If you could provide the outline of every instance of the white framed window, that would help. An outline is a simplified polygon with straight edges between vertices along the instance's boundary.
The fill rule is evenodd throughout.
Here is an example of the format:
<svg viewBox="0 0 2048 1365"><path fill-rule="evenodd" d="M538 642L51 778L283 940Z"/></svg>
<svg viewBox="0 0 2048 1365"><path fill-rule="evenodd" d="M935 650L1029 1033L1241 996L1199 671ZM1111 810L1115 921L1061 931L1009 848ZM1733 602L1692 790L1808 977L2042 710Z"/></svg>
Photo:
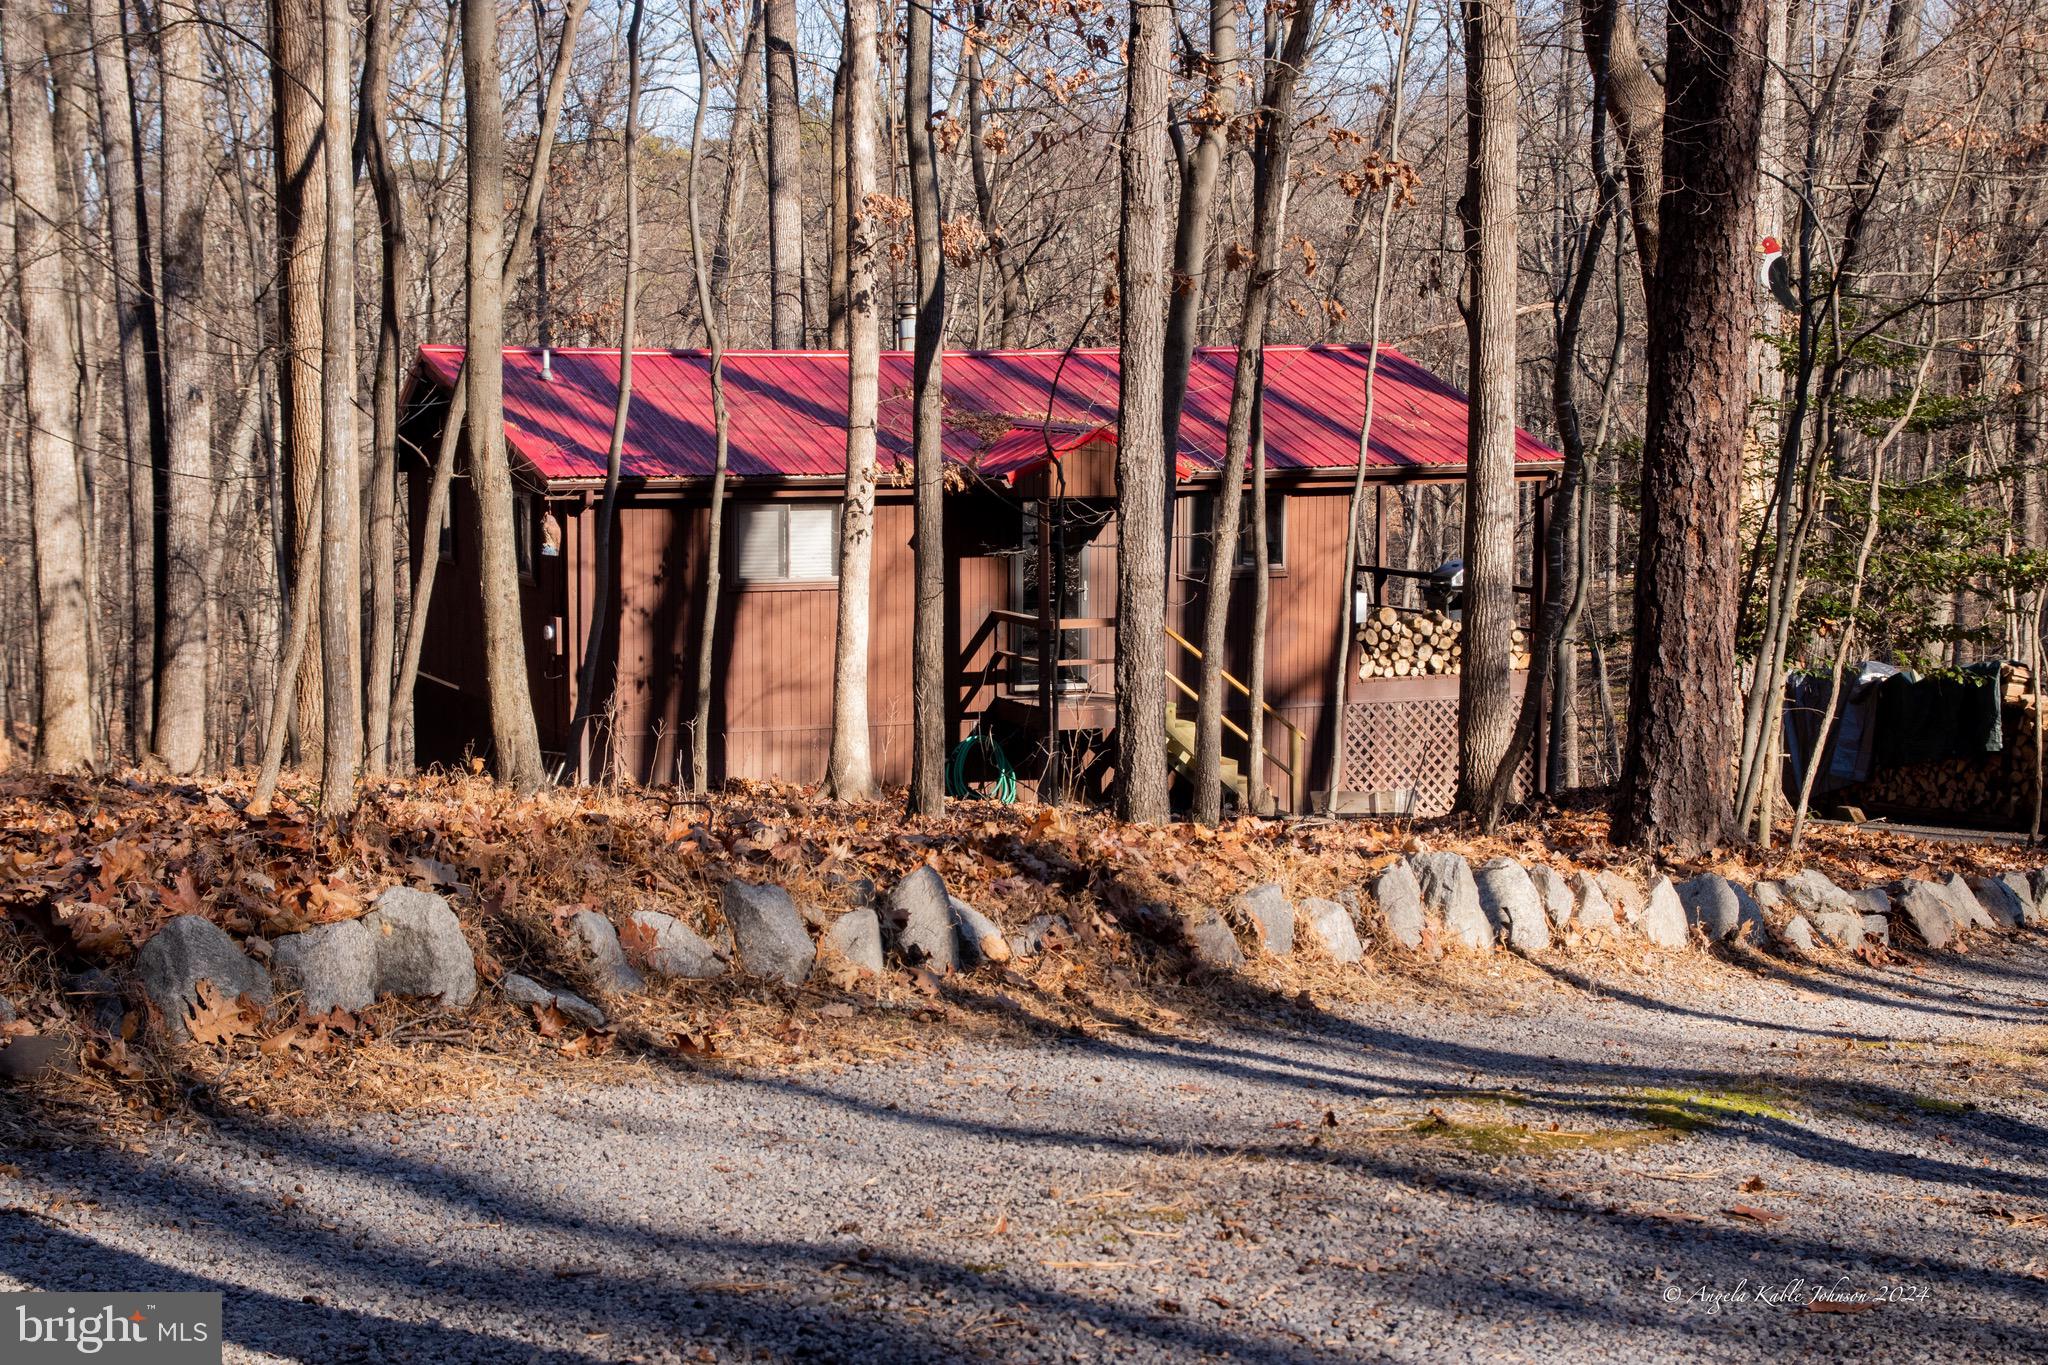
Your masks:
<svg viewBox="0 0 2048 1365"><path fill-rule="evenodd" d="M732 506L735 579L743 583L796 582L829 582L837 579L839 543L839 505L835 503L745 503Z"/></svg>

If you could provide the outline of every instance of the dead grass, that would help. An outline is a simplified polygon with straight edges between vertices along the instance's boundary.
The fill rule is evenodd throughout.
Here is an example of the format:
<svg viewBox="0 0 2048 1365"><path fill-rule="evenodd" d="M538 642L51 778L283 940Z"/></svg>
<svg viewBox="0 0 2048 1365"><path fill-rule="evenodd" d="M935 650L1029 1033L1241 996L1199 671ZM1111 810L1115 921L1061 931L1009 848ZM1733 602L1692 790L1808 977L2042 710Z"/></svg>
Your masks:
<svg viewBox="0 0 2048 1365"><path fill-rule="evenodd" d="M87 963L114 971L172 915L203 914L263 954L270 938L361 913L382 888L409 883L449 897L489 982L512 970L574 988L605 1007L611 1027L596 1034L508 1008L489 992L460 1017L385 1002L337 1032L294 1023L289 1000L255 1036L216 1047L172 1045L133 1008L128 1038L86 1037L72 1071L12 1089L0 1108L0 1131L155 1122L194 1107L242 1108L289 1117L508 1101L539 1088L673 1072L856 1065L925 1053L963 1040L1133 1033L1184 1035L1289 1011L1416 1001L1486 1012L1516 1011L1575 980L1509 954L1424 958L1369 940L1363 965L1339 965L1310 950L1285 959L1255 958L1237 978L1199 974L1176 945L1180 915L1270 879L1298 898L1354 889L1395 858L1426 845L1577 869L1649 872L1607 843L1604 818L1572 810L1481 838L1459 822L1130 827L1097 812L957 803L943 819L907 819L890 805L829 806L802 788L743 783L701 802L649 791L548 791L522 800L479 778L444 774L368 787L356 818L337 830L288 787L267 819L250 819L241 781L171 784L128 774L100 780L0 778L0 903L12 932L0 939L0 990L45 1032L75 1027L60 982ZM664 910L718 935L717 889L730 877L780 882L802 903L834 915L927 862L961 895L1011 929L1040 913L1060 913L1074 929L1071 944L1030 961L939 980L911 972L876 980L818 979L800 990L740 980L656 984L642 996L606 998L569 946L564 923L575 910ZM1951 870L1990 872L2019 863L2014 849L1934 846L1828 829L1813 832L1814 862L1851 885ZM1653 978L1725 989L1725 965L1611 938L1577 946L1572 970L1596 963L1603 979ZM1753 877L1782 869L1733 852L1704 866Z"/></svg>

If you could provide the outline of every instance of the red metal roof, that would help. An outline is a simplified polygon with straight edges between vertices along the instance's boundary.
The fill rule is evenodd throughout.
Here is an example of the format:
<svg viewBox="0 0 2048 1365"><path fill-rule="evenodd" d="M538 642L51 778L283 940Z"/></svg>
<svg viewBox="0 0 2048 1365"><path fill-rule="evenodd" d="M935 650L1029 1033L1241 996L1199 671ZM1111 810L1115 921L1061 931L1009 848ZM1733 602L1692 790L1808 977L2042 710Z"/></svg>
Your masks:
<svg viewBox="0 0 2048 1365"><path fill-rule="evenodd" d="M1008 476L1042 458L1049 420L1059 449L1116 434L1118 374L1114 347L1067 351L951 352L944 358L944 452L949 460ZM736 477L842 477L848 364L845 352L728 352L724 363L730 434L730 470ZM615 349L556 349L549 356L550 378L544 378L538 348L507 348L504 357L505 416L510 447L546 480L594 479L604 476L619 368ZM1268 346L1266 356L1265 434L1269 467L1277 471L1355 468L1369 348L1362 346ZM695 350L643 350L634 352L633 390L621 470L627 478L709 477L714 457L708 355ZM1467 402L1460 392L1391 347L1381 348L1369 466L1382 468L1463 467ZM1184 473L1215 469L1223 458L1235 348L1199 348L1190 371L1177 459ZM885 469L911 459L911 354L885 351L880 358L879 459ZM414 383L450 387L464 352L460 346L422 346ZM1516 457L1521 464L1556 461L1557 452L1518 430Z"/></svg>

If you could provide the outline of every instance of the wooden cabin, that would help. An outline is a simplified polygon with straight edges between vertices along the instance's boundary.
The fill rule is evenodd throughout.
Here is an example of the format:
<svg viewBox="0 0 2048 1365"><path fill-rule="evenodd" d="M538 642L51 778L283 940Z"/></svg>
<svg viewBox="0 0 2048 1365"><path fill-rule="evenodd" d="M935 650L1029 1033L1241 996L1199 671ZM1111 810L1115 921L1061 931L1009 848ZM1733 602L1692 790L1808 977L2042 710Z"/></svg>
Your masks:
<svg viewBox="0 0 2048 1365"><path fill-rule="evenodd" d="M1006 761L1020 779L1086 795L1105 790L1114 729L1117 351L949 352L944 361L949 734L975 743L961 767L972 782ZM505 425L516 485L523 621L535 713L551 764L651 783L677 782L688 759L714 447L708 357L700 351L636 351L613 567L617 594L600 661L603 692L587 753L568 753L580 655L594 605L596 528L619 371L617 351L510 349L504 353ZM1368 348L1347 346L1267 347L1262 411L1271 553L1266 641L1265 784L1283 809L1304 810L1312 792L1409 790L1421 812L1448 804L1457 677L1348 679L1341 706L1331 696L1342 608L1345 517L1358 465ZM834 352L734 352L725 357L730 447L709 746L714 778L820 780L829 742L848 358ZM488 746L474 502L462 477L444 526L424 526L425 494L462 348L424 346L410 380L404 422L413 557L441 556L415 703L420 760L456 761ZM909 777L912 600L911 355L883 353L869 674L873 753L880 780L899 785ZM1179 433L1171 540L1167 657L1173 681L1159 739L1180 766L1187 762L1212 520L1236 355L1229 347L1196 352ZM1403 484L1463 479L1466 398L1396 350L1382 348L1367 476L1364 566L1353 587L1368 606L1384 600L1388 493ZM1518 478L1525 480L1524 592L1539 593L1542 494L1558 457L1534 438L1517 433ZM1235 682L1248 672L1252 601L1248 535L1235 572L1226 671ZM1226 754L1241 762L1251 718L1238 688L1228 693ZM1329 773L1322 737L1332 723L1347 727L1342 772Z"/></svg>

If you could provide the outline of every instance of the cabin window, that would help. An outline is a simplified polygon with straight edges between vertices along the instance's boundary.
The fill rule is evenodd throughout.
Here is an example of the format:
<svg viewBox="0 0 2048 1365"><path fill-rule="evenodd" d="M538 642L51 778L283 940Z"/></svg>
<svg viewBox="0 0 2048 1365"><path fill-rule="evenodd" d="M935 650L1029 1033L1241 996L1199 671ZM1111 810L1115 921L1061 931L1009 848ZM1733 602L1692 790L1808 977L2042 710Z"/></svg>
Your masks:
<svg viewBox="0 0 2048 1365"><path fill-rule="evenodd" d="M522 578L531 579L534 574L535 504L531 493L520 491L515 493L514 509L515 555L518 572Z"/></svg>
<svg viewBox="0 0 2048 1365"><path fill-rule="evenodd" d="M1286 567L1286 496L1268 490L1266 515L1269 567L1274 572ZM1199 500L1199 527L1190 553L1196 573L1206 572L1214 542L1217 496L1213 493ZM1247 492L1240 500L1238 538L1235 561L1236 572L1247 572L1253 567L1254 553L1251 531L1252 500Z"/></svg>
<svg viewBox="0 0 2048 1365"><path fill-rule="evenodd" d="M740 582L829 582L837 578L839 541L838 526L839 505L835 503L765 503L733 505L735 576Z"/></svg>

